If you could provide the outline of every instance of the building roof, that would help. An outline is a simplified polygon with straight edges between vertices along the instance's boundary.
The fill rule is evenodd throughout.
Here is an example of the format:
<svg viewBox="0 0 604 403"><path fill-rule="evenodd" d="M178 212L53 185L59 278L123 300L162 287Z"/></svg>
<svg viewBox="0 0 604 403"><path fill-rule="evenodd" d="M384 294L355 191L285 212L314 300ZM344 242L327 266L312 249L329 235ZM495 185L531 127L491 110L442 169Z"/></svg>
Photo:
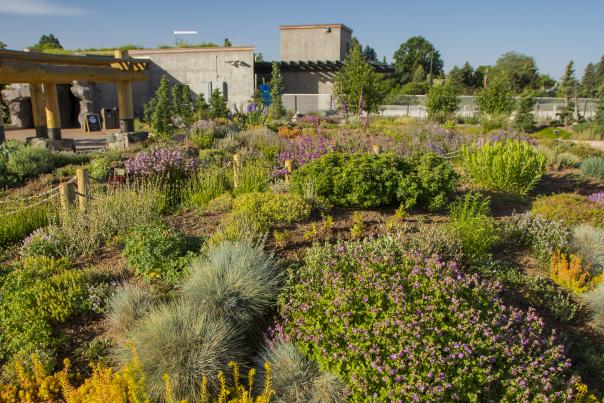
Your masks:
<svg viewBox="0 0 604 403"><path fill-rule="evenodd" d="M243 46L221 47L215 46L217 47L211 47L171 48L143 49L129 50L128 53L131 56L141 56L153 54L185 53L206 52L219 52L252 51L256 50L254 46Z"/></svg>
<svg viewBox="0 0 604 403"><path fill-rule="evenodd" d="M306 29L329 28L339 28L348 32L353 33L352 29L343 24L339 23L332 24L314 24L292 25L279 25L280 30L285 30Z"/></svg>
<svg viewBox="0 0 604 403"><path fill-rule="evenodd" d="M338 71L343 67L344 63L339 60L329 61L331 60L320 61L281 61L277 62L282 71ZM394 73L394 67L390 65L378 62L370 62L375 71L382 73ZM272 66L272 62L266 61L255 62L255 72L260 73L267 73L271 72Z"/></svg>

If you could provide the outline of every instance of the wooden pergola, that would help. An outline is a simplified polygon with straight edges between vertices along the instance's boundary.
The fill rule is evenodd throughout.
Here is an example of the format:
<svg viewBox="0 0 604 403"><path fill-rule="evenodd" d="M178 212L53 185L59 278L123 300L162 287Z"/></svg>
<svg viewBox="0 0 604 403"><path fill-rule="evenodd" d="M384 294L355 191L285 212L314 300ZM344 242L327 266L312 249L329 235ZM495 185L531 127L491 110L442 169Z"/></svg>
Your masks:
<svg viewBox="0 0 604 403"><path fill-rule="evenodd" d="M28 52L9 50L0 50L0 83L4 84L21 83L29 83L30 89L33 118L37 137L48 137L52 139L61 139L61 133L59 107L57 95L57 84L69 84L76 81L114 82L117 87L120 128L120 132L129 132L134 130L134 123L132 91L132 82L147 79L148 61L129 58L126 51L115 50L113 57L107 56L88 56L60 55L35 52ZM3 119L0 118L0 144L4 139Z"/></svg>

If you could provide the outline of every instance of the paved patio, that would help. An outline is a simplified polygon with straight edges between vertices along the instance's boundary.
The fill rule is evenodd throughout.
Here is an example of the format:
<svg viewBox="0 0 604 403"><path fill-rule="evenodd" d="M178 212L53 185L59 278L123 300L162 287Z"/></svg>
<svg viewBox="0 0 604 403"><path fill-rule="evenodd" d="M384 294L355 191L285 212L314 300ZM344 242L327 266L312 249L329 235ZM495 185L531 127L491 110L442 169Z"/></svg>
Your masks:
<svg viewBox="0 0 604 403"><path fill-rule="evenodd" d="M110 131L104 131L88 133L79 128L72 128L70 129L62 129L62 137L66 139L74 139L77 151L85 151L96 150L106 147L105 138L107 134L119 131L118 128ZM26 138L35 136L35 131L33 128L29 129L16 129L6 128L5 132L6 134L6 138L9 139L25 142Z"/></svg>

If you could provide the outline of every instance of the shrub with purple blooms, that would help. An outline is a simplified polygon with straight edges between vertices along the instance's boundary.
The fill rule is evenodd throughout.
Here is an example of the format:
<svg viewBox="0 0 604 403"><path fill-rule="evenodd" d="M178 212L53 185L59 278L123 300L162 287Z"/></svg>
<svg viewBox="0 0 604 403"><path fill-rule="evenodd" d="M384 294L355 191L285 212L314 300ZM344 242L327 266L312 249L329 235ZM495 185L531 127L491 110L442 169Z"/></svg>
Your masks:
<svg viewBox="0 0 604 403"><path fill-rule="evenodd" d="M405 254L398 243L388 237L373 240L312 247L307 254L304 266L291 277L283 308L285 335L297 343L302 352L318 360L322 367L339 375L351 392L351 401L561 401L571 399L578 379L570 375L570 362L553 334L548 334L543 322L533 309L523 311L506 306L499 297L500 284L460 271L454 263L445 264L434 259Z"/></svg>
<svg viewBox="0 0 604 403"><path fill-rule="evenodd" d="M603 206L604 206L604 192L599 192L592 194L587 198L591 201L599 204Z"/></svg>
<svg viewBox="0 0 604 403"><path fill-rule="evenodd" d="M140 176L163 175L169 175L177 177L182 176L197 169L198 165L198 159L193 157L188 156L185 152L178 149L168 148L156 148L149 152L141 152L129 158L125 163L125 167L129 175Z"/></svg>

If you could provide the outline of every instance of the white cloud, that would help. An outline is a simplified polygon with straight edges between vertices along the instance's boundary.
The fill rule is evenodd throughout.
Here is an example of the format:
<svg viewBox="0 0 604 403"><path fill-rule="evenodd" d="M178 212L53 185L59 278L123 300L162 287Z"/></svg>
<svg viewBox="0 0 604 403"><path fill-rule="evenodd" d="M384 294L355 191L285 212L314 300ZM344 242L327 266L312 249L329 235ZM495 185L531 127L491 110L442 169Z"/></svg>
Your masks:
<svg viewBox="0 0 604 403"><path fill-rule="evenodd" d="M0 0L0 14L5 13L10 14L32 16L68 16L88 14L89 10L77 7L63 5L47 0Z"/></svg>

